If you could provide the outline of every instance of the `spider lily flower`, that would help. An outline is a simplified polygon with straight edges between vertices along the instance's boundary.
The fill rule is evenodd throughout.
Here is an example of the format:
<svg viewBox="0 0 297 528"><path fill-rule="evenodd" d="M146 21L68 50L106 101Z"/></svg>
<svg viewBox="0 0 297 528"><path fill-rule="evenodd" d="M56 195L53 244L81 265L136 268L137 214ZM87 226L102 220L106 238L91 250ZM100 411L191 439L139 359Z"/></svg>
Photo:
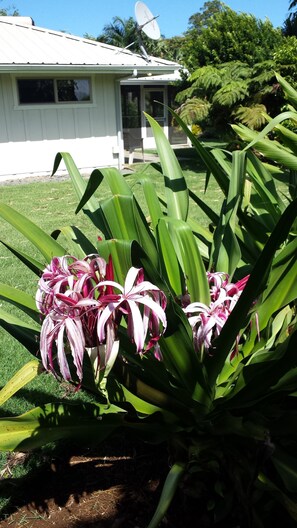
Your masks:
<svg viewBox="0 0 297 528"><path fill-rule="evenodd" d="M83 356L86 344L84 328L83 329L82 318L84 307L80 305L81 296L75 292L69 290L64 294L56 294L53 303L53 308L46 316L41 329L40 344L41 359L45 368L54 372L53 353L53 345L56 344L57 355L57 359L60 371L65 380L70 380L71 376L67 359L66 354L71 353L78 377L81 382L82 378L82 370Z"/></svg>
<svg viewBox="0 0 297 528"><path fill-rule="evenodd" d="M107 296L101 300L106 305L98 319L98 329L97 329L99 341L102 342L106 339L107 330L112 322L116 322L123 317L127 320L127 332L130 339L136 346L137 352L141 353L156 346L157 355L160 352L157 346L157 342L166 329L167 324L165 312L166 304L166 298L164 293L151 283L144 280L143 274L143 270L132 267L128 272L125 281L124 287L113 281L103 281L100 285L111 286L120 291L119 295ZM147 336L149 334L149 342L145 344ZM160 322L162 326L162 330L160 332Z"/></svg>
<svg viewBox="0 0 297 528"><path fill-rule="evenodd" d="M46 370L50 370L55 374L54 363L54 356L56 356L61 374L66 381L71 379L67 355L71 354L78 378L82 380L82 371L83 357L86 347L97 346L98 342L96 331L98 314L102 308L98 298L100 294L95 288L106 275L107 266L105 260L96 255L90 255L81 260L69 255L62 257L54 257L50 263L45 269L39 281L36 299L37 307L41 313L45 317L41 328L40 347L41 359Z"/></svg>
<svg viewBox="0 0 297 528"><path fill-rule="evenodd" d="M142 269L131 268L127 275L124 287L114 281L111 259L108 263L97 255L91 255L80 261L73 256L55 257L46 268L39 282L36 303L39 310L44 317L41 331L40 346L41 357L45 369L55 373L54 357L56 357L61 375L66 380L72 379L67 356L71 354L78 378L81 383L83 375L83 357L85 352L92 349L97 351L99 369L109 370L114 362L117 338L117 329L123 316L127 321L127 334L136 345L137 352L143 352L146 344L146 350L152 348L160 355L157 341L166 328L166 318L165 314L166 300L165 294L152 284L144 279ZM120 293L113 293L115 287ZM105 346L105 353L101 352Z"/></svg>
<svg viewBox="0 0 297 528"><path fill-rule="evenodd" d="M44 316L51 311L53 303L54 297L57 293L64 293L69 289L79 292L83 289L85 298L97 283L105 277L106 273L106 261L97 255L90 255L81 260L69 255L61 257L54 257L50 263L45 269L39 281L36 299L37 308Z"/></svg>
<svg viewBox="0 0 297 528"><path fill-rule="evenodd" d="M228 274L219 272L213 273L208 272L207 276L210 288L210 293L211 301L209 306L199 302L194 302L189 304L183 308L187 316L193 332L195 351L203 353L204 350L208 352L212 349L213 341L219 335L225 323L238 300L245 286L249 276L245 277L236 283L230 283Z"/></svg>

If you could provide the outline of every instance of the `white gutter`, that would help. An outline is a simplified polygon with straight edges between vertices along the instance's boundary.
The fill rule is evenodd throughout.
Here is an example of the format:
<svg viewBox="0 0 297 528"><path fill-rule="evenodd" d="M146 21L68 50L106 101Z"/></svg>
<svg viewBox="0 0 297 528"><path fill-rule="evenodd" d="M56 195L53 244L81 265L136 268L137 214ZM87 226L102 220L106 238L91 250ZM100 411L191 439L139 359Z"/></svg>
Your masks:
<svg viewBox="0 0 297 528"><path fill-rule="evenodd" d="M168 74L172 74L174 71L172 67L158 65L154 66L146 65L140 66L136 64L131 66L123 65L89 65L83 64L79 65L59 64L48 65L42 64L0 64L0 72L7 73L11 73L15 72L22 73L36 73L34 72L44 73L61 72L62 69L65 72L103 73L108 74L120 74L133 77L136 68L138 77L142 76Z"/></svg>

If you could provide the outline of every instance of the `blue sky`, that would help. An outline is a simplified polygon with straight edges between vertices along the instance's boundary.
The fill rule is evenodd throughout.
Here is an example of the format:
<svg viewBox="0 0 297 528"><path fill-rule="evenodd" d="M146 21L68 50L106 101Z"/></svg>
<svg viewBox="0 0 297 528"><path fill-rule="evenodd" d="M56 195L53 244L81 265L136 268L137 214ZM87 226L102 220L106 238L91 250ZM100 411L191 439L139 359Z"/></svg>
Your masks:
<svg viewBox="0 0 297 528"><path fill-rule="evenodd" d="M23 16L31 16L34 20L36 25L56 30L63 30L81 37L85 32L95 36L101 33L103 26L111 21L114 16L119 16L123 18L134 16L134 0L88 0L84 2L76 0L2 0L0 6L5 7L13 4ZM162 33L166 38L181 34L187 29L189 17L194 13L198 12L203 5L205 1L181 0L146 0L146 4L154 15L159 15L158 22ZM268 17L274 26L281 26L288 14L289 0L224 0L227 5L236 11L250 13L261 19Z"/></svg>

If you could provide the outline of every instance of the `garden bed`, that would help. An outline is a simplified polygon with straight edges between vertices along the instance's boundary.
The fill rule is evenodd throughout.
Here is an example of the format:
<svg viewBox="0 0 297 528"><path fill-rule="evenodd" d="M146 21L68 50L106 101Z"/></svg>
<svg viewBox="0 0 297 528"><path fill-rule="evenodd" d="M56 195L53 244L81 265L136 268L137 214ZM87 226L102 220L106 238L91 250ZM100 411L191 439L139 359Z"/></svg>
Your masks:
<svg viewBox="0 0 297 528"><path fill-rule="evenodd" d="M161 488L168 469L167 453L165 447L144 445L118 440L114 440L108 444L93 450L83 450L76 447L65 450L42 454L42 464L38 469L19 480L10 476L10 472L18 464L29 464L30 455L17 453L9 456L6 471L0 484L0 493L11 497L5 512L0 515L0 528L10 527L45 528L52 526L59 528L81 528L85 527L108 528L144 528L148 525L158 501ZM193 526L194 520L191 512L187 511L187 519L180 505L171 509L161 525L170 528Z"/></svg>

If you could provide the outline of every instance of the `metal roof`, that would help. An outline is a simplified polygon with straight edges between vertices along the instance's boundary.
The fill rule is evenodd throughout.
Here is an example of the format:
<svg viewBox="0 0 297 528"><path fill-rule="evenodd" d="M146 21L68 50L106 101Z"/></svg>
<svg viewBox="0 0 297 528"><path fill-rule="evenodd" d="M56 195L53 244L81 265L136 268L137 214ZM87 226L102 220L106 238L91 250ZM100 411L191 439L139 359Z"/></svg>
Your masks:
<svg viewBox="0 0 297 528"><path fill-rule="evenodd" d="M179 67L176 63L153 57L149 57L149 61L139 54L134 53L130 51L69 34L39 27L28 23L28 18L18 17L0 17L0 71L19 72L79 71L93 71L109 73L118 73L139 75L163 73L171 73Z"/></svg>

